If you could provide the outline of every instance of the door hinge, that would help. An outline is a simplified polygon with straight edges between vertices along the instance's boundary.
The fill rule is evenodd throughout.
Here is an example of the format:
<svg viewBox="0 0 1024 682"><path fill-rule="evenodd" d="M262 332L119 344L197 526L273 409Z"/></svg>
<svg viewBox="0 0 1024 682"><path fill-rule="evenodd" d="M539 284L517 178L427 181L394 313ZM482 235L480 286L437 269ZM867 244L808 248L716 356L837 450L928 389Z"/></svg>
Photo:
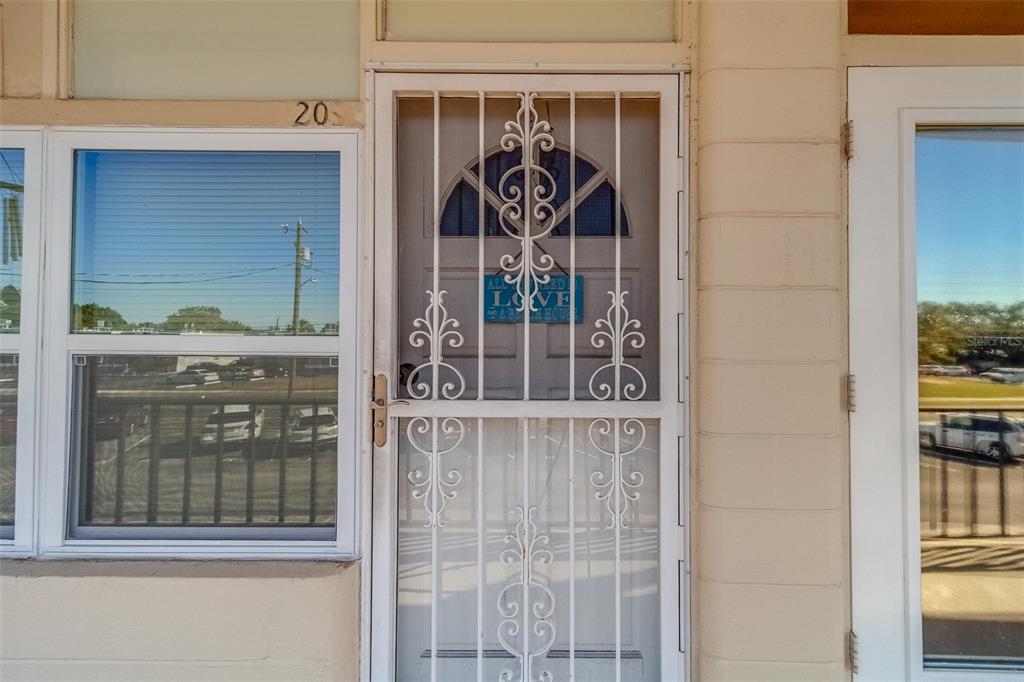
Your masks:
<svg viewBox="0 0 1024 682"><path fill-rule="evenodd" d="M854 374L851 373L846 375L845 384L845 394L846 408L848 412L856 412L856 379Z"/></svg>
<svg viewBox="0 0 1024 682"><path fill-rule="evenodd" d="M847 636L847 655L849 668L853 674L859 674L859 656L857 635L853 630L849 630Z"/></svg>
<svg viewBox="0 0 1024 682"><path fill-rule="evenodd" d="M848 161L852 158L853 150L853 124L851 120L847 120L841 125L840 140L843 156Z"/></svg>
<svg viewBox="0 0 1024 682"><path fill-rule="evenodd" d="M676 162L676 193L685 193L687 190L686 182L687 174L687 159L684 157L677 157Z"/></svg>

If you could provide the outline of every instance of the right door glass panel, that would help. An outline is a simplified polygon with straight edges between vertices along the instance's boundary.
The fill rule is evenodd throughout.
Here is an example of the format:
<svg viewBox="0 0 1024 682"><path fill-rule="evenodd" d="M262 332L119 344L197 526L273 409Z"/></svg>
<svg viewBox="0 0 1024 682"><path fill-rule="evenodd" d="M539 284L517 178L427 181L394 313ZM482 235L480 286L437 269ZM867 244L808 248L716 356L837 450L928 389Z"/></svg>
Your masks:
<svg viewBox="0 0 1024 682"><path fill-rule="evenodd" d="M918 130L916 142L916 175L921 551L921 587L924 663L927 668L1024 668L1024 128Z"/></svg>

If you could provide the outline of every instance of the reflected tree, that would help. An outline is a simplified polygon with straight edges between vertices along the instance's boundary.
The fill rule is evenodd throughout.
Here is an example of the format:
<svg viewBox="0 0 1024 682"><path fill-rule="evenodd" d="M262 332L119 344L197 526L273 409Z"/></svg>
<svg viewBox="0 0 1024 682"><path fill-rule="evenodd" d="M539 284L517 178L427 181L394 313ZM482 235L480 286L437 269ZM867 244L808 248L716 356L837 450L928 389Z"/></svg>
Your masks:
<svg viewBox="0 0 1024 682"><path fill-rule="evenodd" d="M1024 366L1024 300L1002 306L994 303L922 302L918 305L918 353L920 364L966 364L978 367L989 367L995 365Z"/></svg>
<svg viewBox="0 0 1024 682"><path fill-rule="evenodd" d="M0 289L0 320L5 320L10 321L10 327L15 328L20 327L20 311L21 293L19 289L12 285L8 285Z"/></svg>
<svg viewBox="0 0 1024 682"><path fill-rule="evenodd" d="M161 325L165 331L174 332L233 332L244 333L252 331L250 327L239 321L225 319L220 309L214 306L192 306L183 308L167 316L166 321Z"/></svg>
<svg viewBox="0 0 1024 682"><path fill-rule="evenodd" d="M93 303L73 305L73 317L75 329L114 329L119 330L127 328L128 324L120 313L112 308Z"/></svg>

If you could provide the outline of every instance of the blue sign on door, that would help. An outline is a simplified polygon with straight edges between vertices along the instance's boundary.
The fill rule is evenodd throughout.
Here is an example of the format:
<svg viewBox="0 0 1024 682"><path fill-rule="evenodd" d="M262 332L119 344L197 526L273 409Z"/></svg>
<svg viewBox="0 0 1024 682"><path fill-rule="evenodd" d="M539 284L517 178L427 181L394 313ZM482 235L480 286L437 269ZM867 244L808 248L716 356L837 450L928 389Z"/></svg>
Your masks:
<svg viewBox="0 0 1024 682"><path fill-rule="evenodd" d="M570 281L568 276L556 276L552 275L548 283L539 286L534 296L536 310L531 312L530 323L569 323L570 315L574 315L574 322L583 323L583 275L575 275L575 304L570 307ZM521 299L514 284L506 283L504 275L484 275L484 321L488 323L523 323L523 313L520 309Z"/></svg>

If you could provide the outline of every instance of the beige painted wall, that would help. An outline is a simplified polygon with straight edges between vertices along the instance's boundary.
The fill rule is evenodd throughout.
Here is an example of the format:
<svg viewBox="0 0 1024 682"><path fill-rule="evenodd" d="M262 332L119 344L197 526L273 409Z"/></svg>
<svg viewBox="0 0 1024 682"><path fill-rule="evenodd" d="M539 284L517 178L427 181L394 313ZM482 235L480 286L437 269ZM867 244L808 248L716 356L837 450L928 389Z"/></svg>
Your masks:
<svg viewBox="0 0 1024 682"><path fill-rule="evenodd" d="M674 0L387 0L383 20L385 37L389 40L415 41L582 42L663 42L675 39Z"/></svg>
<svg viewBox="0 0 1024 682"><path fill-rule="evenodd" d="M845 165L837 142L845 108L845 66L856 64L1024 64L1024 38L844 36L843 0L679 0L680 43L640 43L615 49L583 44L400 43L376 40L377 17L372 0L361 0L361 55L367 62L451 62L544 63L691 64L691 199L693 298L693 661L697 680L849 680L842 646L849 621L847 455L847 422L839 390L846 365ZM91 660L84 669L97 679L352 679L358 662L358 568L306 563L186 563L4 562L0 573L0 678L66 679L72 659ZM32 123L289 126L294 116L294 101L178 102L64 101L51 97L60 90L60 14L57 0L4 0L2 123ZM331 102L340 123L363 125L362 102Z"/></svg>
<svg viewBox="0 0 1024 682"><path fill-rule="evenodd" d="M360 86L358 0L350 0L144 0L77 0L74 7L74 91L76 97L123 99L357 99Z"/></svg>
<svg viewBox="0 0 1024 682"><path fill-rule="evenodd" d="M0 579L0 680L132 680L354 680L358 678L359 570L355 565L291 562L19 562L4 562Z"/></svg>
<svg viewBox="0 0 1024 682"><path fill-rule="evenodd" d="M843 259L843 162L838 139L843 118L843 68L840 45L842 6L838 0L760 2L735 0L701 3L696 85L699 126L696 150L698 167L696 347L695 452L696 521L699 539L694 549L696 660L699 680L840 680L848 677L843 648L849 621L846 494L846 418L840 388L846 365Z"/></svg>

